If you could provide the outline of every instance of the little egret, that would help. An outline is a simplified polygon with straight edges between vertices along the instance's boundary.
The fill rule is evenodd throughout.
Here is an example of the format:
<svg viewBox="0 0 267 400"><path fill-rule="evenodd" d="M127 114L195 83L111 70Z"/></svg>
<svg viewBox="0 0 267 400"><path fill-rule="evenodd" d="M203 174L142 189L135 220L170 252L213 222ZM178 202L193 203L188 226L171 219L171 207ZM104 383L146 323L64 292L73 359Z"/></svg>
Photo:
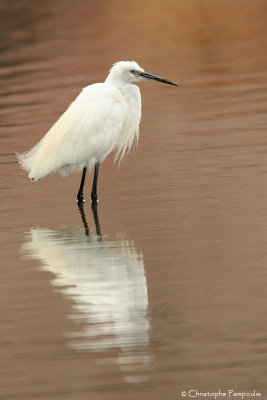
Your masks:
<svg viewBox="0 0 267 400"><path fill-rule="evenodd" d="M100 163L115 149L116 153L115 159L122 159L126 151L130 149L134 141L138 139L141 114L141 97L139 88L132 83L150 79L176 86L176 84L166 79L147 73L135 61L120 61L113 65L104 83L98 83L87 86L82 91L47 133L35 146L25 153L17 154L18 160L22 168L29 172L29 177L32 181L36 181L58 171L65 177L73 172L83 170L82 177L77 197L78 202L84 202L83 190L87 169L95 168L91 195L92 203L97 204L97 186L99 167Z"/></svg>

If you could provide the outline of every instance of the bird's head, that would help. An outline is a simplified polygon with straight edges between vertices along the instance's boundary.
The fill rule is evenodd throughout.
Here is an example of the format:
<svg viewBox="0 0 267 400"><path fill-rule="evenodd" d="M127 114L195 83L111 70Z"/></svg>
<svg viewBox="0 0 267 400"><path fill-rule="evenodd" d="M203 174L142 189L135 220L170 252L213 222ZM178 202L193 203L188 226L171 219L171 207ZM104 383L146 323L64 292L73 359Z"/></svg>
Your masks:
<svg viewBox="0 0 267 400"><path fill-rule="evenodd" d="M142 68L134 61L119 61L113 65L111 69L107 78L107 81L112 81L124 83L130 83L137 82L145 80L155 80L163 83L172 85L177 86L176 84L164 78L161 78L155 75L145 72L143 68Z"/></svg>

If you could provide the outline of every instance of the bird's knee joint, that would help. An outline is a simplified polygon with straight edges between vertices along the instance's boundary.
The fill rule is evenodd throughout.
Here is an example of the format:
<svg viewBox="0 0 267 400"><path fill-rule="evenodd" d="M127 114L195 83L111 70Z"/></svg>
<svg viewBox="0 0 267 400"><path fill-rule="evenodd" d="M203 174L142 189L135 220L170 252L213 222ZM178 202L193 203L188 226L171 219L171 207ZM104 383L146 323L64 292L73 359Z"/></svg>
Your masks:
<svg viewBox="0 0 267 400"><path fill-rule="evenodd" d="M77 196L77 200L76 198L77 203L84 203L85 201L84 197L82 196Z"/></svg>
<svg viewBox="0 0 267 400"><path fill-rule="evenodd" d="M96 194L95 193L91 193L91 198L92 204L97 204L98 200L98 198Z"/></svg>

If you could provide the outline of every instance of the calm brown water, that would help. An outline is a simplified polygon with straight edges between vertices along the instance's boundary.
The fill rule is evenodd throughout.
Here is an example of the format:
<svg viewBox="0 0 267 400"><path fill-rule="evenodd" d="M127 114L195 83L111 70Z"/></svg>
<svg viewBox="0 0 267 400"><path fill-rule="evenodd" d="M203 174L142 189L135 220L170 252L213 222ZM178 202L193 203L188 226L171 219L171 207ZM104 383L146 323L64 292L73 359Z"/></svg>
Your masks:
<svg viewBox="0 0 267 400"><path fill-rule="evenodd" d="M0 399L43 400L182 399L181 392L190 390L251 392L255 389L267 399L267 127L267 2L258 0L216 1L195 0L125 1L64 0L38 2L29 0L14 2L3 0L0 4L1 31L0 52L1 225L0 336ZM143 112L139 145L118 170L111 157L100 167L98 215L103 239L97 237L89 200L84 204L90 233L87 237L75 199L81 176L75 175L65 179L55 174L33 185L16 163L14 151L24 151L39 140L85 85L104 80L112 62L133 58L147 70L180 83L179 89L151 82L142 84ZM88 198L91 183L88 178L86 194Z"/></svg>

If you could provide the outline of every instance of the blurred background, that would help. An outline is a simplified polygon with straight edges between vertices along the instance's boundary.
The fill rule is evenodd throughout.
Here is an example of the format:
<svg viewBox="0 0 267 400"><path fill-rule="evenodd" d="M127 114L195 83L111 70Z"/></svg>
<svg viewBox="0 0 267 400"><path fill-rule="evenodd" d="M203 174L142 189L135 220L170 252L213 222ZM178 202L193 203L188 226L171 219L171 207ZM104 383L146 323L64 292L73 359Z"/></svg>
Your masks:
<svg viewBox="0 0 267 400"><path fill-rule="evenodd" d="M182 399L181 392L196 389L200 391L235 390L239 392L257 391L267 397L267 270L267 136L266 132L267 82L267 3L263 0L157 0L75 0L14 1L0 0L0 68L1 212L0 347L0 399L42 400L129 399ZM32 184L18 165L14 153L25 151L38 141L85 86L105 79L112 64L120 60L135 60L148 72L167 78L179 84L177 88L153 82L140 83L143 105L139 144L118 169L111 155L100 167L98 215L102 236L97 235L89 198L91 177L87 180L85 194L87 198L82 215L74 202L81 177L76 174L64 179L57 174Z"/></svg>

